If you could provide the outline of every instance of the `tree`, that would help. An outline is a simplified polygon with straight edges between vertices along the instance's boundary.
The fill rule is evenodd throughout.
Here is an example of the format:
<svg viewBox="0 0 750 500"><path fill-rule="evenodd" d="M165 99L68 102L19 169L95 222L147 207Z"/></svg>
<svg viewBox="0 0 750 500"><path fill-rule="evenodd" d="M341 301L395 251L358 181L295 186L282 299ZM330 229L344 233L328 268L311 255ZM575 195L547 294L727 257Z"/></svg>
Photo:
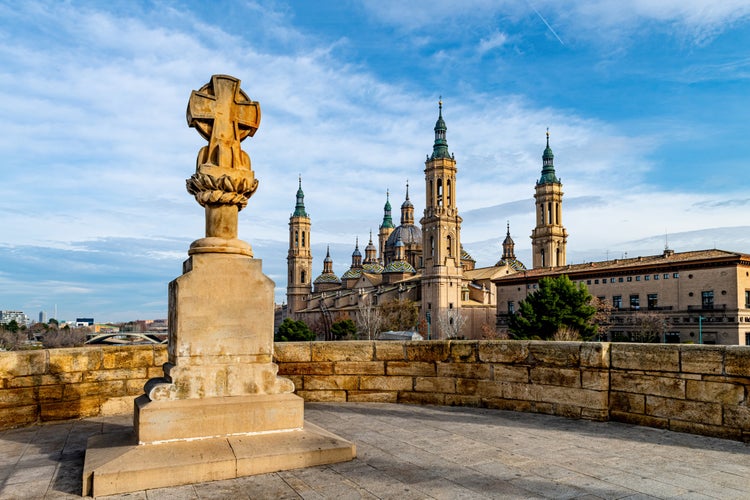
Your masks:
<svg viewBox="0 0 750 500"><path fill-rule="evenodd" d="M310 341L315 340L316 336L305 322L300 320L294 320L291 318L286 318L279 326L278 330L274 338L275 341L283 342L294 341Z"/></svg>
<svg viewBox="0 0 750 500"><path fill-rule="evenodd" d="M87 328L64 328L59 330L51 330L44 334L42 341L43 348L45 348L79 347L84 345L88 334L91 331Z"/></svg>
<svg viewBox="0 0 750 500"><path fill-rule="evenodd" d="M669 322L667 318L661 314L653 312L637 312L630 317L633 327L630 336L631 342L648 343L652 343L659 342L667 329Z"/></svg>
<svg viewBox="0 0 750 500"><path fill-rule="evenodd" d="M443 339L456 339L461 338L461 332L466 322L466 320L460 310L452 308L445 309L438 315L438 331Z"/></svg>
<svg viewBox="0 0 750 500"><path fill-rule="evenodd" d="M10 332L12 333L16 333L18 332L20 327L15 319L12 319L5 325L5 329Z"/></svg>
<svg viewBox="0 0 750 500"><path fill-rule="evenodd" d="M378 307L372 304L372 296L368 294L359 301L358 308L356 314L356 320L357 326L362 338L369 340L375 340L380 330L383 320L382 314Z"/></svg>
<svg viewBox="0 0 750 500"><path fill-rule="evenodd" d="M331 328L331 332L333 336L334 340L338 340L356 338L357 328L353 320L347 318L336 321L332 324Z"/></svg>
<svg viewBox="0 0 750 500"><path fill-rule="evenodd" d="M598 340L602 341L606 341L609 331L611 330L614 307L603 299L595 298L592 302L596 309L596 311L592 318L592 322L597 328L597 332Z"/></svg>
<svg viewBox="0 0 750 500"><path fill-rule="evenodd" d="M509 328L515 339L522 339L536 337L546 340L551 339L557 331L564 327L568 329L576 330L582 339L590 339L596 334L597 328L591 320L596 311L595 307L591 305L592 297L583 284L575 285L566 275L553 278L545 277L539 280L539 288L519 303L518 313L509 317Z"/></svg>
<svg viewBox="0 0 750 500"><path fill-rule="evenodd" d="M417 325L419 313L416 303L408 299L395 299L384 303L380 306L383 319L383 325L384 329L394 331L409 331L414 329Z"/></svg>

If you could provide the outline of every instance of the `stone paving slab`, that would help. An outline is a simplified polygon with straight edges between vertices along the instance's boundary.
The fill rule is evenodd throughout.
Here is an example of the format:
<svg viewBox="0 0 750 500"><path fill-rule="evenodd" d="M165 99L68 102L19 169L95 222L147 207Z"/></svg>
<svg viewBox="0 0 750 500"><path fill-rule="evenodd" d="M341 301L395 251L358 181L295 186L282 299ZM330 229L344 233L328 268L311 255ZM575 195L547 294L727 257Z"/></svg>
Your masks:
<svg viewBox="0 0 750 500"><path fill-rule="evenodd" d="M309 403L305 405L305 419L356 443L358 457L351 462L178 487L157 489L99 498L148 500L167 499L380 499L524 499L528 498L583 499L750 499L750 446L738 442L616 423L569 420L553 416L471 408L422 406L369 403ZM80 499L85 442L92 435L118 432L132 425L132 414L36 426L0 432L0 499Z"/></svg>

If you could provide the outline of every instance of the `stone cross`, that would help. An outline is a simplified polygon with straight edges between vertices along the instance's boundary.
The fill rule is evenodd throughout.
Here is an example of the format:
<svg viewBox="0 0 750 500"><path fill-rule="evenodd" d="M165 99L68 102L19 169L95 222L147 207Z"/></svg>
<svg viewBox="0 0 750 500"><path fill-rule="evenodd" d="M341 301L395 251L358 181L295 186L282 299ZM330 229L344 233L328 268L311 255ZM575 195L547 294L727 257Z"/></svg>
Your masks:
<svg viewBox="0 0 750 500"><path fill-rule="evenodd" d="M186 114L188 125L194 128L210 143L199 151L196 164L196 172L186 183L187 190L206 211L206 237L193 243L189 253L239 253L252 256L252 250L248 244L237 239L238 212L247 206L248 200L257 189L258 182L253 173L249 156L239 147L242 140L255 134L260 123L260 105L250 99L240 87L240 80L227 75L214 75L209 83L191 93Z"/></svg>

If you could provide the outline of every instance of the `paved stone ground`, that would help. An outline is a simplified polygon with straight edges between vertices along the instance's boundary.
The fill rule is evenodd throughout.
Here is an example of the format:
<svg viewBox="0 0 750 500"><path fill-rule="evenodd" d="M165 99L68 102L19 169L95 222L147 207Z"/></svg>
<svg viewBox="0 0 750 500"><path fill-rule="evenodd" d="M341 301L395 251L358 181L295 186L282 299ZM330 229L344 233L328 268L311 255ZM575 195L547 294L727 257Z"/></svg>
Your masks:
<svg viewBox="0 0 750 500"><path fill-rule="evenodd" d="M689 498L750 499L750 446L737 442L614 423L605 423L563 419L558 417L483 409L379 404L315 404L306 404L306 419L357 443L358 458L352 462L172 488L157 489L101 498L114 499L327 499L353 499L570 498L585 499L608 498ZM86 439L92 434L117 430L132 425L132 416L118 416L23 428L0 433L0 499L66 499L79 497Z"/></svg>

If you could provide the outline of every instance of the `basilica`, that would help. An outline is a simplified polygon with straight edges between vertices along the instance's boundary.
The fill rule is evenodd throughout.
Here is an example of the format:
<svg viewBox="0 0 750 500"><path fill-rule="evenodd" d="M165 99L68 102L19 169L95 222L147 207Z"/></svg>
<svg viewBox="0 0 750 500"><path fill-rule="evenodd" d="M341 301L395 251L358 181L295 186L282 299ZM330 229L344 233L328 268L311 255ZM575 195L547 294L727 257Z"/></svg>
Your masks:
<svg viewBox="0 0 750 500"><path fill-rule="evenodd" d="M424 172L426 206L417 226L407 183L398 227L393 221L390 193L386 193L386 201L377 236L377 247L371 234L363 255L356 240L350 267L340 278L334 273L330 251L326 256L321 274L313 277L311 246L311 220L305 208L302 182L300 178L295 208L289 220L289 235L287 305L289 315L311 324L321 323L328 328L336 320L348 318L355 320L362 311L393 300L409 299L418 305L420 332L426 338L478 338L495 331L497 303L493 280L525 270L525 265L516 259L508 225L502 247L502 256L493 267L476 268L474 259L461 246L461 218L456 204L457 180L457 161L449 150L446 135L447 129L440 101L432 153L426 157ZM562 185L556 174L548 135L542 159L542 174L536 185L537 224L531 235L535 267L564 266L567 233L562 224Z"/></svg>

